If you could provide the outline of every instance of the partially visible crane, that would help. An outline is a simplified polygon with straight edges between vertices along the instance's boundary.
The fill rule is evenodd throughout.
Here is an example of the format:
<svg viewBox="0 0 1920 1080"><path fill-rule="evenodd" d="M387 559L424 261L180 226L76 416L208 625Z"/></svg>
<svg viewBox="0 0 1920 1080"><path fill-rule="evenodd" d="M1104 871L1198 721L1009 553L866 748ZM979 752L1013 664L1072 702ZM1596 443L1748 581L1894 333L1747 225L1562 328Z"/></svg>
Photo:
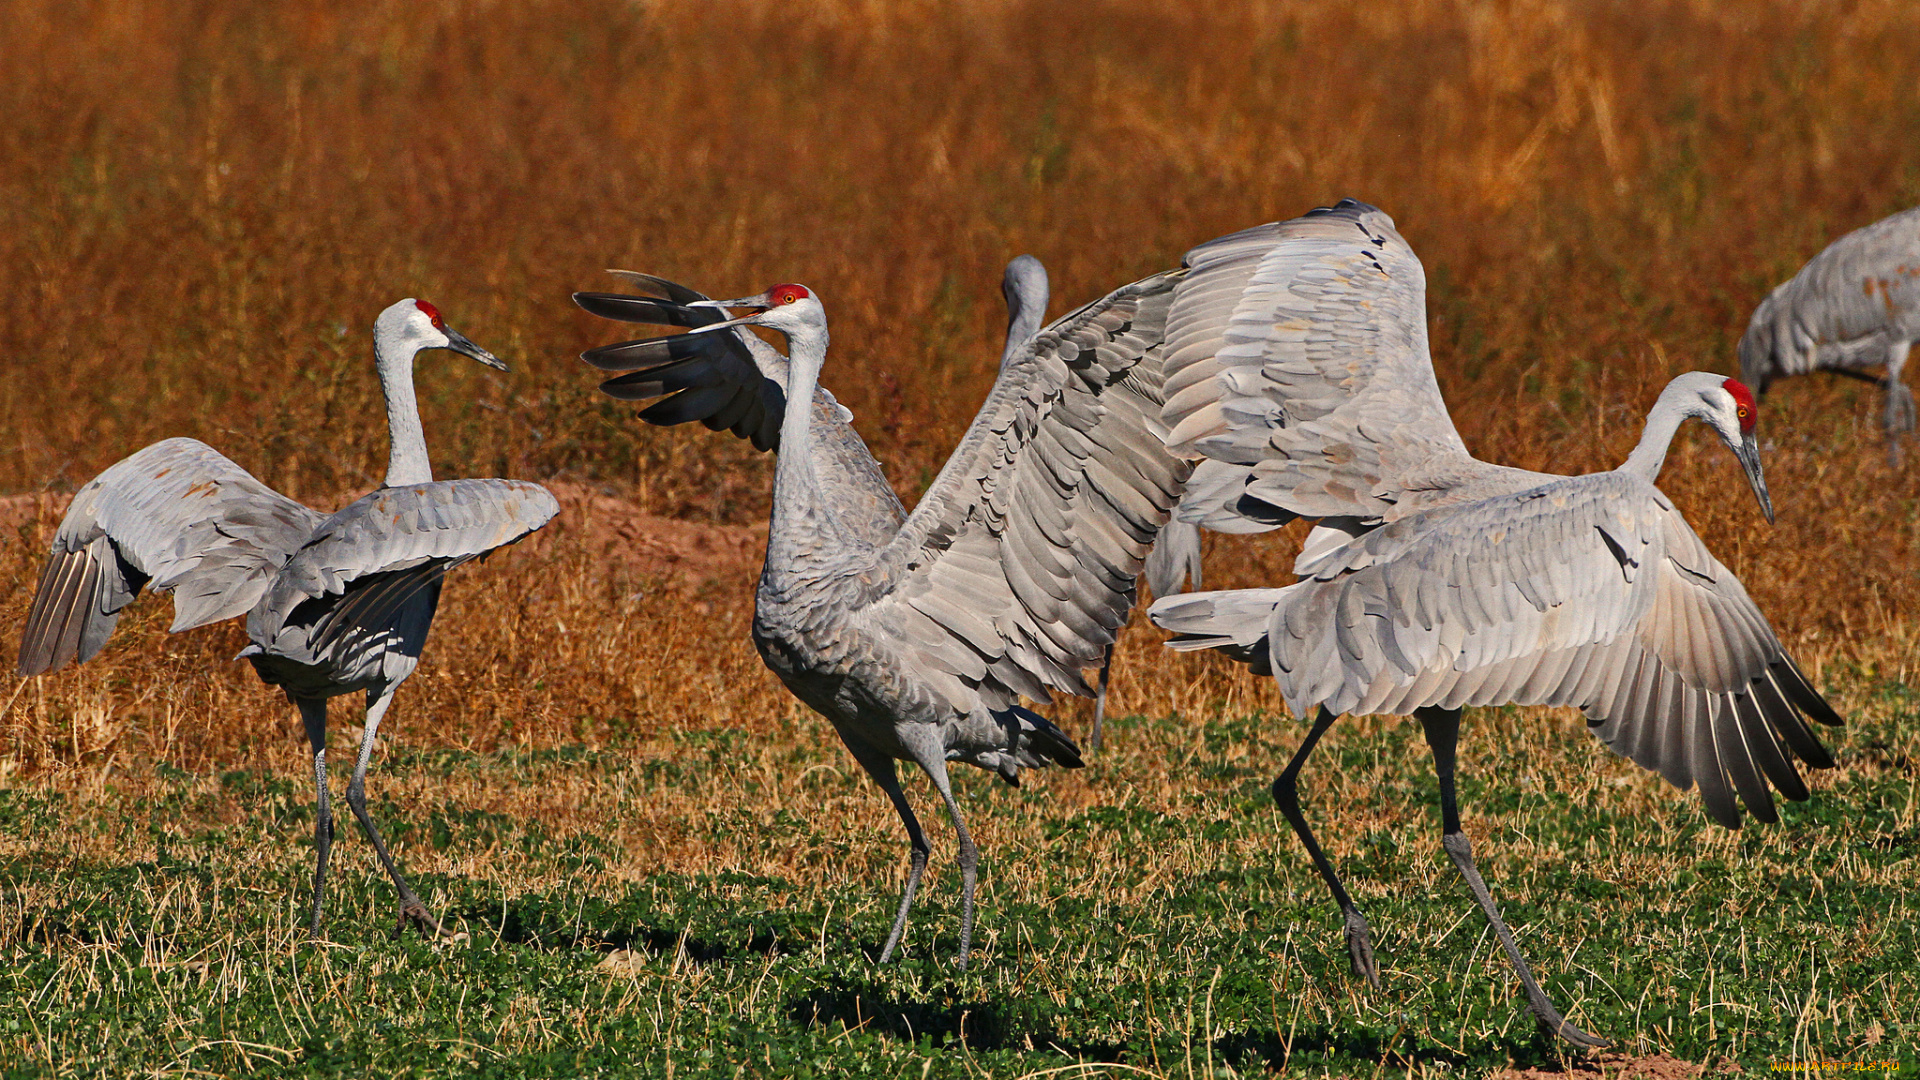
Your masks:
<svg viewBox="0 0 1920 1080"><path fill-rule="evenodd" d="M1901 438L1915 429L1916 409L1913 393L1901 378L1911 343L1920 337L1920 207L1900 212L1840 237L1809 261L1798 273L1778 286L1757 306L1738 347L1742 378L1763 396L1775 379L1823 370L1875 383L1884 389L1882 422L1891 463L1898 468L1902 459ZM1874 367L1884 367L1884 377L1867 373Z"/></svg>
<svg viewBox="0 0 1920 1080"><path fill-rule="evenodd" d="M789 352L779 446L767 559L757 591L753 638L764 660L797 697L830 720L848 749L890 799L910 836L911 856L906 887L880 958L886 962L900 942L931 849L898 779L895 761L913 761L930 777L956 828L962 877L961 968L969 957L978 853L951 792L947 762L971 763L1016 784L1024 768L1081 765L1078 747L1049 720L1017 704L1021 696L1045 703L1054 689L1093 696L1080 671L1100 660L1133 603L1135 580L1192 467L1162 448L1158 348L1176 271L1127 286L1063 318L1020 345L951 458L904 523L875 516L873 499L845 480L854 469L875 468L863 443L823 439L815 395L829 340L824 308L810 289L789 283L743 299L664 305L658 300L581 298L587 310L683 327L705 318L702 309L747 308L755 315L692 326L691 333L589 350L583 359L609 369L642 368L604 384L617 397L669 396L648 411L687 397L682 415L722 428L739 417L707 411L749 380L734 356L744 326L766 326L788 336Z"/></svg>
<svg viewBox="0 0 1920 1080"><path fill-rule="evenodd" d="M1733 574L1712 556L1655 483L1673 435L1686 418L1703 419L1734 453L1769 521L1773 514L1755 439L1756 404L1740 381L1701 371L1679 375L1663 391L1633 452L1618 470L1573 478L1506 468L1472 458L1450 420L1427 354L1422 266L1383 212L1352 199L1290 221L1249 230L1193 250L1169 315L1166 421L1173 450L1199 449L1241 483L1237 499L1215 491L1209 505L1270 526L1297 517L1318 518L1293 568L1302 580L1282 588L1200 593L1156 601L1149 617L1176 634L1174 649L1215 649L1277 680L1294 714L1315 721L1272 791L1342 912L1354 973L1379 986L1370 929L1315 840L1298 803L1297 774L1338 714L1411 714L1420 721L1434 758L1441 794L1442 842L1505 950L1536 1016L1549 1031L1578 1046L1606 1043L1566 1021L1538 985L1476 868L1454 797L1455 750L1462 707L1511 703L1579 706L1602 742L1684 790L1696 784L1711 818L1738 828L1738 801L1763 822L1777 820L1769 785L1794 801L1809 797L1793 759L1824 769L1834 762L1800 714L1832 726L1842 722L1795 665Z"/></svg>
<svg viewBox="0 0 1920 1080"><path fill-rule="evenodd" d="M398 891L401 922L438 935L443 930L409 887L366 810L364 786L377 731L397 687L413 672L435 613L446 571L526 537L558 513L553 495L534 483L499 479L433 480L413 387L413 359L424 349L449 349L503 371L504 362L447 326L433 304L409 298L387 307L374 324L375 359L387 406L391 452L383 487L326 516L272 490L209 446L191 438L164 439L119 462L80 489L57 531L23 633L18 670L29 677L90 659L105 645L123 609L144 588L173 593L176 633L246 613L250 645L242 652L264 682L281 688L300 714L312 748L317 801L314 890L308 931L319 936L333 828L326 764L326 703L332 697L364 690L367 716L346 800Z"/></svg>

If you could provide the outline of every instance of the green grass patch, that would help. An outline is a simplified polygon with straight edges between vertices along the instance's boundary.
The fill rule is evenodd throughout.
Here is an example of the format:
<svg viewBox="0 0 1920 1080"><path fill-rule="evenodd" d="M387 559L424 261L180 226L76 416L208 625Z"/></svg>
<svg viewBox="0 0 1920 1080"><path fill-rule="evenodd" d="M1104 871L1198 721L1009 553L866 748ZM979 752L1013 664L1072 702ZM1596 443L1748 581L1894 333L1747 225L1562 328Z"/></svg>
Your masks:
<svg viewBox="0 0 1920 1080"><path fill-rule="evenodd" d="M1509 1065L1559 1067L1568 1057L1534 1027L1479 914L1437 847L1436 786L1412 724L1344 722L1303 775L1307 810L1377 932L1385 986L1374 994L1350 978L1335 911L1266 792L1300 728L1262 716L1207 724L1134 718L1115 724L1108 755L1082 774L1098 797L1076 808L1049 804L1059 774L1016 792L967 777L962 797L976 824L1017 836L985 847L974 967L954 972L959 903L943 823L935 825L936 860L898 963L876 967L905 858L898 835L839 829L799 804L770 808L748 799L689 825L688 838L748 866L779 855L802 873L652 871L614 832L471 804L471 792L588 780L613 787L634 811L717 784L776 795L751 765L759 738L735 731L684 733L670 762L639 748L397 753L374 774L374 810L404 860L467 859L470 872L420 869L414 884L466 939L448 945L393 931L392 892L346 819L323 943L304 940L312 820L309 791L297 777L236 768L201 778L171 766L88 797L52 787L0 791L0 830L37 838L0 862L0 1056L6 1075L521 1076L941 1076L1334 1074L1482 1075ZM1540 730L1537 711L1493 710L1470 720L1460 788L1482 867L1550 993L1581 1024L1627 1049L1761 1071L1784 1059L1898 1060L1911 1076L1920 1028L1913 713L1895 710L1889 723L1844 733L1842 773L1773 828L1720 831L1695 806L1565 730ZM770 760L811 770L792 791L877 799L828 741L780 739Z"/></svg>

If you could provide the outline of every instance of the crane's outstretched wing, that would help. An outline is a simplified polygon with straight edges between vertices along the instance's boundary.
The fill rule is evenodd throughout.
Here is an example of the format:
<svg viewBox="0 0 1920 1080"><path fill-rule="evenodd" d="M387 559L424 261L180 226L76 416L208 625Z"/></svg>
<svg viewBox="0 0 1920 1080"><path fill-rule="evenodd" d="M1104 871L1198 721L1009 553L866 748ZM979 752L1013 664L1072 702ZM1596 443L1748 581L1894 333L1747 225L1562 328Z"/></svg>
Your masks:
<svg viewBox="0 0 1920 1080"><path fill-rule="evenodd" d="M1736 578L1711 555L1664 495L1639 477L1614 472L1569 478L1525 492L1432 511L1370 531L1300 567L1309 579L1281 589L1169 598L1150 612L1157 624L1188 636L1174 647L1216 647L1245 662L1267 661L1297 715L1321 705L1335 712L1405 714L1426 705L1447 708L1505 703L1576 706L1605 744L1684 789L1698 782L1709 815L1731 827L1740 821L1734 794L1761 820L1776 820L1768 782L1791 800L1808 796L1791 758L1825 769L1834 763L1801 714L1830 725L1841 721L1801 674Z"/></svg>
<svg viewBox="0 0 1920 1080"><path fill-rule="evenodd" d="M248 633L258 650L306 663L317 663L389 635L394 614L408 599L438 584L448 569L524 538L558 514L558 503L545 488L529 482L500 479L461 479L377 490L327 518L281 570L265 600L248 617Z"/></svg>
<svg viewBox="0 0 1920 1080"><path fill-rule="evenodd" d="M1817 367L1851 369L1885 363L1889 343L1920 337L1920 208L1900 212L1846 234L1830 244L1787 281L1776 287L1757 307L1738 346L1743 378L1762 390L1775 377L1808 372Z"/></svg>
<svg viewBox="0 0 1920 1080"><path fill-rule="evenodd" d="M975 420L896 538L877 558L874 572L848 584L848 606L907 646L919 674L963 714L976 693L989 709L1008 708L1016 694L1047 701L1052 687L1092 697L1080 669L1098 663L1134 600L1134 582L1192 466L1164 451L1159 416L1162 380L1157 353L1178 270L1122 288L1043 329L1002 371Z"/></svg>
<svg viewBox="0 0 1920 1080"><path fill-rule="evenodd" d="M1458 499L1470 486L1507 471L1473 460L1451 421L1436 382L1428 350L1423 268L1386 213L1351 199L1286 222L1264 225L1209 242L1190 251L1167 324L1165 420L1175 452L1192 450L1231 465L1250 467L1243 494L1267 506L1264 518L1283 521L1287 515L1385 520ZM1526 474L1503 485L1513 490L1540 482Z"/></svg>
<svg viewBox="0 0 1920 1080"><path fill-rule="evenodd" d="M253 607L287 558L311 535L323 516L279 494L208 446L190 438L173 438L151 445L114 465L77 492L55 536L23 633L19 671L29 676L93 657L109 638L121 611L144 587L173 592L176 632L239 615Z"/></svg>
<svg viewBox="0 0 1920 1080"><path fill-rule="evenodd" d="M665 427L698 420L713 431L730 430L763 451L776 447L784 407L785 363L771 347L748 331L647 339L599 347L582 354L582 359L600 368L630 372L602 383L602 390L617 399L639 401L662 397L639 413L642 420ZM692 290L650 275L616 271L628 283L663 294L665 298L592 292L574 293L575 303L593 315L620 321L695 328L728 318L724 310L683 306L708 298ZM771 364L778 367L778 379L768 369Z"/></svg>
<svg viewBox="0 0 1920 1080"><path fill-rule="evenodd" d="M582 360L607 370L639 369L601 383L601 390L620 400L645 400L670 394L639 412L640 419L663 427L698 420L711 430L731 430L763 451L778 448L788 370L787 358L750 330L738 328L724 332L654 338L604 346L582 353ZM856 532L877 548L891 539L907 511L851 423L852 415L823 387L816 387L811 432L827 463L821 482L833 487ZM654 276L628 271L613 271L624 281L662 297L577 292L573 299L587 312L609 319L693 328L725 319L727 313L715 308L689 308L684 305L708 299L694 290Z"/></svg>

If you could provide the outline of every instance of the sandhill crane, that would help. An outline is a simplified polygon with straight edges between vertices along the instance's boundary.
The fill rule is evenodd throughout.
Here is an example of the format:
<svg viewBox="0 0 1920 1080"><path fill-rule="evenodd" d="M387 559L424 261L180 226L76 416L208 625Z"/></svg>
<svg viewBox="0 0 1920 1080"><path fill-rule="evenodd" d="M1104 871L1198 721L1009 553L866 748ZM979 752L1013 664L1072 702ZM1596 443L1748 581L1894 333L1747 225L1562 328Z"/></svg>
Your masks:
<svg viewBox="0 0 1920 1080"><path fill-rule="evenodd" d="M391 446L384 486L328 516L273 491L208 445L189 438L164 439L119 462L80 489L57 531L24 630L18 670L29 677L91 658L105 645L123 608L145 587L174 593L174 633L246 613L250 646L242 652L264 682L281 688L300 714L312 748L317 802L314 889L309 931L319 936L333 826L328 790L325 741L327 699L361 690L366 693L366 723L346 799L399 893L401 923L441 932L388 853L365 806L364 783L377 730L396 690L417 665L448 570L525 537L558 513L554 497L538 484L502 479L433 480L413 387L413 361L421 350L448 348L502 371L507 365L451 328L425 300L404 299L383 310L374 327L375 359L386 402Z"/></svg>
<svg viewBox="0 0 1920 1080"><path fill-rule="evenodd" d="M736 339L741 326L766 326L788 336L789 358L768 551L756 598L753 638L764 660L798 698L828 718L854 757L888 796L910 837L911 855L906 887L879 960L885 963L901 939L930 848L897 777L895 761L913 761L928 775L955 825L963 887L959 966L965 968L971 943L977 852L951 791L946 762L965 761L1017 784L1022 768L1081 765L1078 747L1050 721L1016 703L1021 695L1044 703L1055 689L1093 696L1080 671L1098 662L1132 604L1135 579L1191 468L1162 449L1158 419L1161 380L1157 348L1177 272L1124 287L1053 324L1018 347L953 456L904 523L873 517L872 499L847 484L847 453L872 468L864 443L827 443L811 407L828 344L825 310L810 289L788 283L736 301L691 301L680 308L748 308L757 314L698 326L689 334L591 349L583 358L606 369L644 368L605 384L615 396L689 398L685 415L700 414L740 382L721 375L734 344L715 347L704 338ZM582 299L589 311L684 327L692 318L633 297Z"/></svg>
<svg viewBox="0 0 1920 1080"><path fill-rule="evenodd" d="M699 420L711 430L731 430L761 449L775 449L788 367L787 358L742 327L727 334L687 335L623 343L591 350L589 361L611 369L647 366L602 385L607 394L627 401L663 398L637 413L642 420L665 427ZM878 547L889 540L907 514L878 466L850 425L851 415L822 387L817 387L811 426L816 440L829 444L822 467L839 474L831 483L847 501L862 505L851 527L878 530L867 539ZM711 306L697 307L709 298L687 287L652 275L614 270L615 275L649 295L584 292L573 294L576 303L591 314L620 321L688 327L704 326L722 318ZM1003 274L1002 291L1008 308L1008 326L999 367L1004 371L1040 331L1051 290L1043 263L1029 254L1011 259ZM1188 578L1196 589L1201 581L1199 527L1170 520L1148 553L1144 575L1156 596L1179 592ZM1090 751L1100 745L1113 646L1109 643L1100 665Z"/></svg>
<svg viewBox="0 0 1920 1080"><path fill-rule="evenodd" d="M1507 703L1579 706L1603 743L1684 789L1697 783L1710 817L1731 828L1741 821L1735 794L1758 819L1777 820L1769 784L1794 801L1809 797L1792 759L1823 769L1834 763L1800 713L1830 725L1841 721L1800 672L1732 573L1715 560L1655 483L1675 431L1687 417L1703 419L1734 453L1770 522L1773 514L1754 437L1756 405L1741 382L1706 372L1683 373L1664 389L1628 461L1614 471L1570 477L1497 467L1470 457L1445 410L1427 353L1422 266L1383 212L1350 200L1291 221L1254 229L1195 249L1169 315L1166 423L1175 452L1192 446L1244 476L1237 511L1269 524L1297 516L1319 518L1294 567L1301 580L1283 588L1189 594L1155 602L1149 617L1177 634L1175 649L1213 648L1276 678L1293 713L1317 718L1272 790L1343 914L1354 973L1379 986L1369 927L1315 841L1299 806L1296 778L1310 751L1339 714L1412 714L1422 723L1440 781L1443 846L1476 898L1545 1027L1576 1045L1604 1043L1565 1021L1537 984L1475 867L1454 799L1454 755L1462 707Z"/></svg>
<svg viewBox="0 0 1920 1080"><path fill-rule="evenodd" d="M1911 342L1920 337L1920 207L1898 213L1839 237L1790 279L1776 287L1756 308L1738 347L1743 378L1763 396L1776 378L1824 370L1880 384L1884 387L1883 422L1890 460L1897 467L1901 459L1900 438L1915 429L1915 398L1901 378ZM1862 369L1885 365L1885 378L1876 378Z"/></svg>

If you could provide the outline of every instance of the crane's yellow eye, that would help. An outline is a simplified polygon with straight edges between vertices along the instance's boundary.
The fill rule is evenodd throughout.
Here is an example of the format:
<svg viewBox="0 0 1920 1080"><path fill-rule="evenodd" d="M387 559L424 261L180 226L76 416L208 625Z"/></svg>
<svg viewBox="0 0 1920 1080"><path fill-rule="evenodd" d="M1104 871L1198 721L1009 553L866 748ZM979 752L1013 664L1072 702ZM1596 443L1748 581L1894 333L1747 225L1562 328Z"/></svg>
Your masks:
<svg viewBox="0 0 1920 1080"><path fill-rule="evenodd" d="M782 304L790 304L796 302L797 298L793 293L787 293L782 298Z"/></svg>
<svg viewBox="0 0 1920 1080"><path fill-rule="evenodd" d="M1744 405L1738 408L1738 416L1743 419L1747 417L1749 413L1748 409Z"/></svg>

